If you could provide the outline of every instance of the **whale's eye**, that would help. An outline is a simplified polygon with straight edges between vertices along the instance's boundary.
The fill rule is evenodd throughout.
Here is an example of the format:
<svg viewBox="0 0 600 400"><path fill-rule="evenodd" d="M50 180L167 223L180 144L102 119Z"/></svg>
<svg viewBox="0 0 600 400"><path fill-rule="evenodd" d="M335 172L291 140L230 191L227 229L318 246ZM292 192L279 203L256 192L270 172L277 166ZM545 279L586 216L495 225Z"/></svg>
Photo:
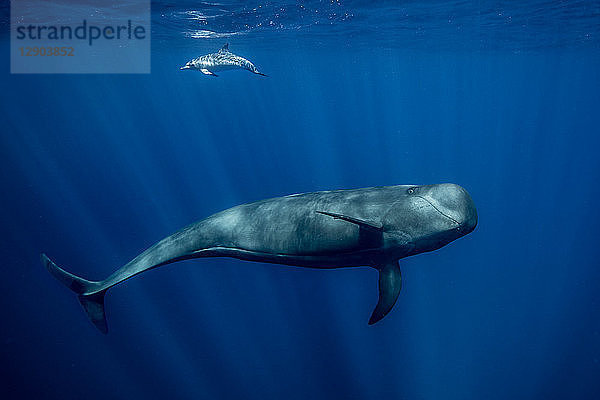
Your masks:
<svg viewBox="0 0 600 400"><path fill-rule="evenodd" d="M409 188L407 191L408 194L414 194L415 190L415 188Z"/></svg>

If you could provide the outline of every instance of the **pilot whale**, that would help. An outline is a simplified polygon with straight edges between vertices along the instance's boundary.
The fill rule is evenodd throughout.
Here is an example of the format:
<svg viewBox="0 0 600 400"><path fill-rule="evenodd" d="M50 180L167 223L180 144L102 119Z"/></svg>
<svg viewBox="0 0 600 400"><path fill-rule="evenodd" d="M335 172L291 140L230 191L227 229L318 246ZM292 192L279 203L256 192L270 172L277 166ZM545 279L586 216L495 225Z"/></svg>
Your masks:
<svg viewBox="0 0 600 400"><path fill-rule="evenodd" d="M262 76L267 76L259 71L252 62L242 57L236 55L230 52L227 43L217 52L204 55L187 62L184 66L179 69L184 70L190 69L199 71L206 75L217 76L214 72L236 69L244 69Z"/></svg>
<svg viewBox="0 0 600 400"><path fill-rule="evenodd" d="M327 191L290 195L241 205L217 213L188 226L156 243L103 281L89 281L61 269L44 254L40 255L42 262L52 275L78 295L79 300L91 321L103 334L108 331L104 308L104 296L108 289L142 272L181 260L208 257L231 257L244 260L314 268L336 268L369 266L379 270L379 300L369 320L370 325L382 319L393 308L401 288L401 273L398 260L406 257L435 250L473 231L477 224L477 213L474 203L466 190L455 184L406 185Z"/></svg>

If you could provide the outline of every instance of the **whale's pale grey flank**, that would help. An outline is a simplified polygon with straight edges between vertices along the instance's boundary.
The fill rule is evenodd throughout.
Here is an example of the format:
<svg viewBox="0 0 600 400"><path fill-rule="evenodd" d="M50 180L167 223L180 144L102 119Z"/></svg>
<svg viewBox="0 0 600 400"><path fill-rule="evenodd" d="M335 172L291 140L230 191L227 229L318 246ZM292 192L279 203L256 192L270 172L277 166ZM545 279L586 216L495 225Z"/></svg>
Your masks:
<svg viewBox="0 0 600 400"><path fill-rule="evenodd" d="M266 76L266 75L258 71L252 62L242 57L236 55L230 52L227 43L217 52L204 55L189 61L182 67L179 69L184 70L190 69L199 71L206 75L217 76L214 72L236 69L244 69L259 75Z"/></svg>
<svg viewBox="0 0 600 400"><path fill-rule="evenodd" d="M314 268L337 268L363 266L370 266L379 270L379 301L369 320L369 325L379 321L393 308L401 288L401 276L398 260L408 256L435 250L471 232L477 224L477 214L475 206L468 192L454 183L422 186L404 185L307 193L269 199L230 208L186 227L156 243L103 281L89 281L62 270L45 255L41 255L42 262L53 276L77 294L82 305L91 320L101 332L108 332L104 308L104 295L108 289L142 272L181 260L205 257L232 257L245 260Z"/></svg>

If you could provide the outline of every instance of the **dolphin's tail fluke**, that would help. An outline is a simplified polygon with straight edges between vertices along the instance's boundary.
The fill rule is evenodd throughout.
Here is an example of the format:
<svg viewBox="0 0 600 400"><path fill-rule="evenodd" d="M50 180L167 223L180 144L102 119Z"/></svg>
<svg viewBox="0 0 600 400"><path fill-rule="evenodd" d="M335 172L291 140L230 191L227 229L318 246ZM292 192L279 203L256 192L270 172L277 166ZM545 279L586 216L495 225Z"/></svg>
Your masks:
<svg viewBox="0 0 600 400"><path fill-rule="evenodd" d="M108 330L104 307L104 297L107 289L101 289L101 282L91 281L86 280L63 270L48 258L45 254L41 254L41 259L42 263L57 280L77 294L79 300L90 320L101 332L106 334Z"/></svg>

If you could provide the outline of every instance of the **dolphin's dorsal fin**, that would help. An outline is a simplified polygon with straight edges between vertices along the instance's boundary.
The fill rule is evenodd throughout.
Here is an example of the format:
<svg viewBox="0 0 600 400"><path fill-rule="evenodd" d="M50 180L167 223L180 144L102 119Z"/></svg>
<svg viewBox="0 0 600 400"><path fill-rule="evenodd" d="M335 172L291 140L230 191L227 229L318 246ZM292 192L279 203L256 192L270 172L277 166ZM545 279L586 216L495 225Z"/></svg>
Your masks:
<svg viewBox="0 0 600 400"><path fill-rule="evenodd" d="M229 47L228 49L229 44L227 43L223 45L222 48L218 51L220 52L224 52L229 51Z"/></svg>
<svg viewBox="0 0 600 400"><path fill-rule="evenodd" d="M340 219L352 223L356 224L360 227L371 231L375 231L379 232L383 231L383 226L381 223L370 221L365 220L352 217L341 214L334 213L322 211L315 211L318 213L332 217L335 219Z"/></svg>
<svg viewBox="0 0 600 400"><path fill-rule="evenodd" d="M402 286L401 273L398 261L392 261L381 265L375 266L379 271L379 300L369 320L369 325L372 325L379 321L386 316L393 307L399 295Z"/></svg>

